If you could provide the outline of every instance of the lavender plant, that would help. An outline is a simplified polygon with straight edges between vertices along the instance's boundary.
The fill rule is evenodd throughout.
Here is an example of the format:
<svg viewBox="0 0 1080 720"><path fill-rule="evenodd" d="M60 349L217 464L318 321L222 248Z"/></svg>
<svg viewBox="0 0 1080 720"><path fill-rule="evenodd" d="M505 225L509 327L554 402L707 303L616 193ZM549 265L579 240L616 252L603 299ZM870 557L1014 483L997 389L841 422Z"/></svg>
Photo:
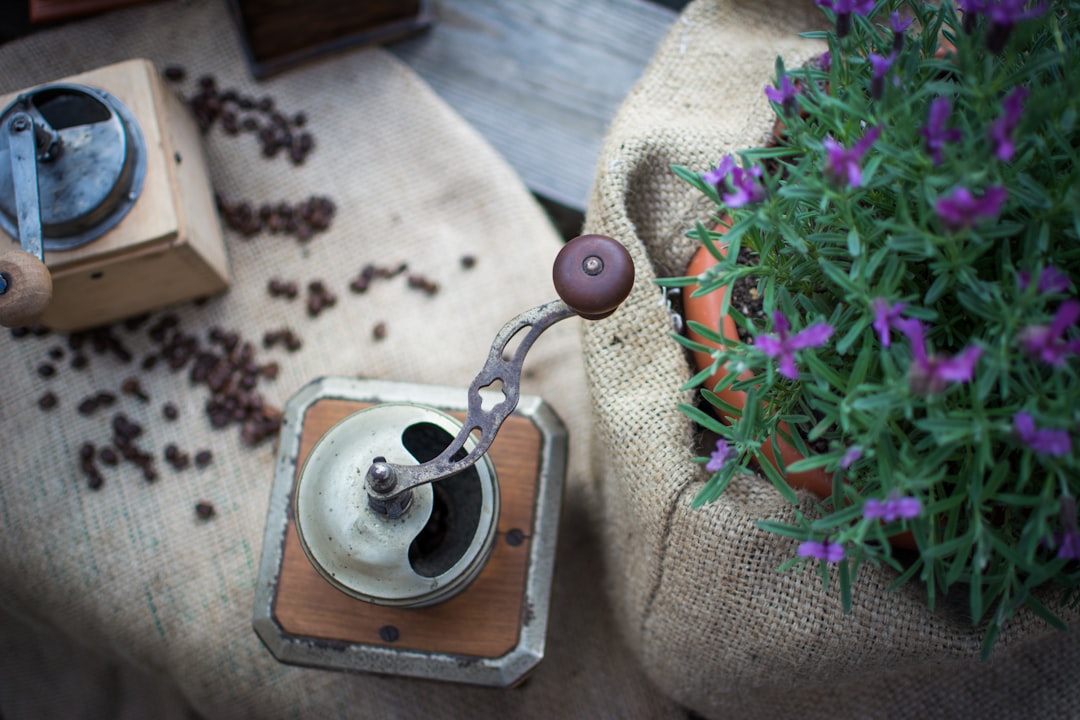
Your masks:
<svg viewBox="0 0 1080 720"><path fill-rule="evenodd" d="M736 474L756 466L793 505L799 502L784 473L821 467L832 474L832 495L791 523L761 520L761 528L792 538L793 558L781 568L817 563L826 585L834 567L845 609L850 607L852 581L863 562L895 566L898 585L917 578L932 607L944 592L966 591L973 623L985 625L985 655L1012 614L1024 605L1055 626L1064 627L1055 610L1080 603L1080 544L1075 499L1080 492L1080 460L1075 445L1080 419L1080 302L1075 298L1080 270L1080 1L970 0L929 4L904 0L818 0L835 29L805 35L827 41L828 53L796 70L777 60L774 84L764 90L783 124L775 143L722 158L715 169L700 174L679 166L674 171L714 201L722 233L700 223L691 233L715 256L716 265L700 276L659 281L708 293L749 279L763 299L765 313L759 320L737 312L726 292L722 308L750 335L749 343L723 337L719 328L696 325L695 331L722 349L679 338L690 349L712 352L713 363L685 386L695 388L720 367L732 369L716 387L701 387L700 396L728 422L692 404L684 412L720 437L709 457L698 458L712 475L694 500L697 506L716 500ZM782 437L805 457L785 468L776 443ZM747 393L745 409L734 408L716 394L725 387ZM889 540L909 531L918 549L905 557ZM749 249L753 262L739 262L739 249ZM777 467L762 454L771 442Z"/></svg>

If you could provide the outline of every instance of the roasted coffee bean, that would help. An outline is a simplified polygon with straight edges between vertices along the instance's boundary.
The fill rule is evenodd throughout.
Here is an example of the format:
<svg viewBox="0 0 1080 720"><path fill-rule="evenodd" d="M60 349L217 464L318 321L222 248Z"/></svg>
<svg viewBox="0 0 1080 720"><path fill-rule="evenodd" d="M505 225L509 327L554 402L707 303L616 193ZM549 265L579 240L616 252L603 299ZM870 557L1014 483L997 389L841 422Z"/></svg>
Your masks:
<svg viewBox="0 0 1080 720"><path fill-rule="evenodd" d="M475 256L471 255L463 255L460 260L461 265L465 270L472 269L476 264L476 260Z"/></svg>
<svg viewBox="0 0 1080 720"><path fill-rule="evenodd" d="M85 416L92 414L99 406L96 395L92 395L83 399L78 405L77 408L78 413Z"/></svg>
<svg viewBox="0 0 1080 720"><path fill-rule="evenodd" d="M40 323L35 323L29 326L30 332L35 336L40 337L48 335L51 332L49 328L44 325Z"/></svg>
<svg viewBox="0 0 1080 720"><path fill-rule="evenodd" d="M55 408L58 403L58 398L56 394L50 391L41 396L38 401L39 408L47 411Z"/></svg>
<svg viewBox="0 0 1080 720"><path fill-rule="evenodd" d="M102 390L98 392L94 397L97 405L97 407L108 407L114 404L116 400L116 395L111 392Z"/></svg>
<svg viewBox="0 0 1080 720"><path fill-rule="evenodd" d="M157 364L159 360L159 356L151 353L144 357L140 367L145 371L151 371Z"/></svg>
<svg viewBox="0 0 1080 720"><path fill-rule="evenodd" d="M144 464L142 469L144 480L151 483L156 481L159 477L157 470L149 464Z"/></svg>
<svg viewBox="0 0 1080 720"><path fill-rule="evenodd" d="M178 419L179 413L177 406L171 402L167 402L162 407L162 411L163 417L167 420L172 421Z"/></svg>
<svg viewBox="0 0 1080 720"><path fill-rule="evenodd" d="M163 74L165 78L172 82L182 82L186 77L186 70L182 67L178 65L168 65L163 70Z"/></svg>
<svg viewBox="0 0 1080 720"><path fill-rule="evenodd" d="M149 402L150 398L148 394L144 391L138 378L131 377L122 382L122 392L127 395L135 397L144 402Z"/></svg>
<svg viewBox="0 0 1080 720"><path fill-rule="evenodd" d="M87 357L82 354L75 354L72 358L71 363L71 367L76 370L81 370L86 368L89 362Z"/></svg>
<svg viewBox="0 0 1080 720"><path fill-rule="evenodd" d="M84 462L92 461L95 456L96 449L93 443L89 442L84 442L81 446L79 452L80 459Z"/></svg>
<svg viewBox="0 0 1080 720"><path fill-rule="evenodd" d="M204 520L211 519L215 514L215 509L212 503L205 501L198 501L195 506L195 511L198 518Z"/></svg>
<svg viewBox="0 0 1080 720"><path fill-rule="evenodd" d="M374 339L378 341L386 338L387 332L387 327L385 322L379 322L374 326L372 334Z"/></svg>
<svg viewBox="0 0 1080 720"><path fill-rule="evenodd" d="M141 425L132 421L121 413L114 416L112 422L112 426L115 436L129 440L134 440L142 435L143 429Z"/></svg>
<svg viewBox="0 0 1080 720"><path fill-rule="evenodd" d="M10 328L10 334L13 339L20 339L26 337L30 334L30 330L27 326Z"/></svg>
<svg viewBox="0 0 1080 720"><path fill-rule="evenodd" d="M212 452L208 448L197 452L194 458L195 468L202 469L210 465L213 459Z"/></svg>
<svg viewBox="0 0 1080 720"><path fill-rule="evenodd" d="M124 320L123 325L125 329L130 332L137 332L150 318L150 313L143 313Z"/></svg>
<svg viewBox="0 0 1080 720"><path fill-rule="evenodd" d="M106 446L99 451L99 459L107 465L112 466L118 465L119 457L113 448Z"/></svg>
<svg viewBox="0 0 1080 720"><path fill-rule="evenodd" d="M280 369L279 363L272 361L261 366L259 371L262 376L267 379L270 380L276 379L279 373Z"/></svg>
<svg viewBox="0 0 1080 720"><path fill-rule="evenodd" d="M37 374L44 379L49 379L55 376L56 370L52 364L44 363L37 367Z"/></svg>
<svg viewBox="0 0 1080 720"><path fill-rule="evenodd" d="M166 460L174 460L180 452L178 446L174 443L169 443L164 449L164 456Z"/></svg>
<svg viewBox="0 0 1080 720"><path fill-rule="evenodd" d="M51 348L48 353L49 358L54 361L58 361L63 359L65 354L63 347L58 345Z"/></svg>
<svg viewBox="0 0 1080 720"><path fill-rule="evenodd" d="M83 471L87 478L87 486L92 490L98 490L104 485L104 478L95 466L91 465L83 468Z"/></svg>

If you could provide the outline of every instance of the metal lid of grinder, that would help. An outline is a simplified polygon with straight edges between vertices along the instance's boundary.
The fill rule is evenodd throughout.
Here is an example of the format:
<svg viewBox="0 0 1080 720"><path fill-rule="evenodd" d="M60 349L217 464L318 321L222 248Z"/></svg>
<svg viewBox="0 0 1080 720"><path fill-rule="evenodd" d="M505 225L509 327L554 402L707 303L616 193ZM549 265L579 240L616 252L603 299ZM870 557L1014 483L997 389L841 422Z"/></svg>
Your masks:
<svg viewBox="0 0 1080 720"><path fill-rule="evenodd" d="M147 153L142 133L135 118L119 99L102 90L76 84L54 84L40 87L22 94L0 114L0 210L0 227L14 238L20 238L17 206L21 183L36 177L43 246L47 251L70 250L90 242L116 226L136 203L145 179ZM10 146L8 126L11 122L24 122L27 115L33 120L36 155L32 158L16 155ZM33 168L16 168L19 163L29 163Z"/></svg>

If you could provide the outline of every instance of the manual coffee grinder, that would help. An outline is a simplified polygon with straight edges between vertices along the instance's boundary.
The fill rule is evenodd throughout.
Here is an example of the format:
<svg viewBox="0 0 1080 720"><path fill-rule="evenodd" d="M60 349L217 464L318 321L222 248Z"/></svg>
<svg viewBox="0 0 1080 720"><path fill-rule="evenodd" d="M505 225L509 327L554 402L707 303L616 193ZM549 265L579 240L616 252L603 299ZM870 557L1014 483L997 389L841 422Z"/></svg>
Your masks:
<svg viewBox="0 0 1080 720"><path fill-rule="evenodd" d="M336 377L318 378L301 389L285 405L252 623L258 635L279 661L317 667L364 671L501 687L518 684L543 658L561 497L567 459L567 431L553 410L539 397L519 395L523 359L538 336L554 323L576 314L593 321L610 315L627 296L634 280L633 262L624 247L609 237L587 234L565 244L553 264L554 285L560 298L522 313L499 330L482 369L466 390L407 383Z"/></svg>
<svg viewBox="0 0 1080 720"><path fill-rule="evenodd" d="M0 325L17 327L38 321L56 330L70 331L107 323L166 305L218 293L228 285L227 259L199 132L186 107L146 60L130 60L0 98L0 191Z"/></svg>

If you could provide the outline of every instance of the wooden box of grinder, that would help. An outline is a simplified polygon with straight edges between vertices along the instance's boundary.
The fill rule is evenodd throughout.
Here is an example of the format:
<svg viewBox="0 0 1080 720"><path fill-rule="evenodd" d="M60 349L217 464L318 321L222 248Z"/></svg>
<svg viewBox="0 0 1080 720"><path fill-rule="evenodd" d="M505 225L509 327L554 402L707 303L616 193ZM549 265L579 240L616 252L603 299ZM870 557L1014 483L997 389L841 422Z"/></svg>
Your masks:
<svg viewBox="0 0 1080 720"><path fill-rule="evenodd" d="M40 322L55 330L71 331L103 324L172 304L211 295L227 289L229 278L227 256L210 182L201 135L188 109L148 60L133 59L0 97L0 108L29 112L46 131L39 131L37 165L45 263L52 277L54 295ZM51 134L57 148L54 158L43 157L41 135ZM0 244L7 246L18 232L9 219L0 232ZM93 142L102 145L91 156L85 156ZM10 180L4 180L7 194L12 193ZM0 209L11 200L0 197Z"/></svg>

